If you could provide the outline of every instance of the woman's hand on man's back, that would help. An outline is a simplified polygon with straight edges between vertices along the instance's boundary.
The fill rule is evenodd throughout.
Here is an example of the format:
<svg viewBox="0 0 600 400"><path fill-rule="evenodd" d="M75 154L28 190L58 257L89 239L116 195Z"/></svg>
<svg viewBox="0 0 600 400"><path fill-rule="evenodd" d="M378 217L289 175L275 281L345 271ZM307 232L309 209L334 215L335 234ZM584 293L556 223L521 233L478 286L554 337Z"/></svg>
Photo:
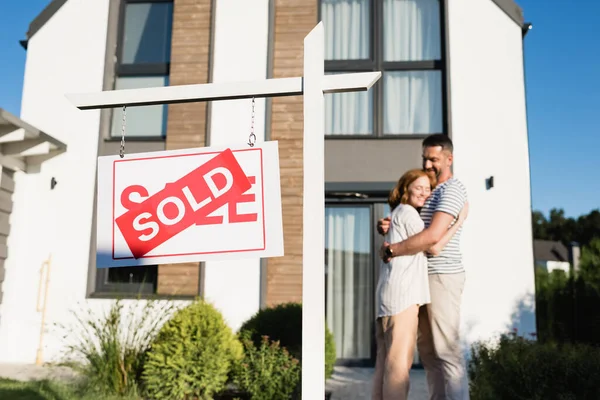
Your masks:
<svg viewBox="0 0 600 400"><path fill-rule="evenodd" d="M388 231L390 226L391 218L389 217L385 217L387 218L379 219L377 225L377 230L379 234L383 235L387 234Z"/></svg>

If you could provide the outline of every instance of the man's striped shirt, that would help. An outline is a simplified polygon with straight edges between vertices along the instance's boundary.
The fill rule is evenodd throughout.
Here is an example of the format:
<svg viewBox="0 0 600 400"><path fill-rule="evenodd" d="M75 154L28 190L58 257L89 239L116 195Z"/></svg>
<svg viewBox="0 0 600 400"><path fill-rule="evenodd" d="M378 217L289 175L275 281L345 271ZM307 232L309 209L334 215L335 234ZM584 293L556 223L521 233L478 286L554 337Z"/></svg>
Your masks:
<svg viewBox="0 0 600 400"><path fill-rule="evenodd" d="M451 215L455 218L453 224L467 201L467 194L465 186L457 179L451 178L436 187L422 208L420 214L427 229L430 225L435 212L443 212ZM438 256L432 256L428 255L428 270L429 274L447 274L464 272L460 247L461 226Z"/></svg>

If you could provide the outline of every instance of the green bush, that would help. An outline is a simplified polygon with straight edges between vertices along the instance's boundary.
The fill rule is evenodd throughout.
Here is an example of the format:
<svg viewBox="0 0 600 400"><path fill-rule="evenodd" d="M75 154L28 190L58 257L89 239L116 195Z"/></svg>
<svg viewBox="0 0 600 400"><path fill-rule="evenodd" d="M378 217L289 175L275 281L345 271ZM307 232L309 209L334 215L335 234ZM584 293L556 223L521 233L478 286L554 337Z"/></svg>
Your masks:
<svg viewBox="0 0 600 400"><path fill-rule="evenodd" d="M325 371L326 379L329 379L333 375L335 363L337 359L335 344L335 340L333 335L326 326L325 333Z"/></svg>
<svg viewBox="0 0 600 400"><path fill-rule="evenodd" d="M83 376L81 391L106 396L134 396L140 391L141 375L148 350L153 339L174 308L170 302L160 301L133 302L126 310L122 302L118 299L105 314L97 314L89 308L83 313L73 312L77 326L59 326L64 332L64 337L67 341L67 357L74 356L75 362L66 361Z"/></svg>
<svg viewBox="0 0 600 400"><path fill-rule="evenodd" d="M600 386L597 381L600 374L600 348L586 345L582 345L541 343L512 334L503 335L498 344L480 343L473 346L468 367L471 400L521 399L536 400L561 399L570 399L585 400L600 399Z"/></svg>
<svg viewBox="0 0 600 400"><path fill-rule="evenodd" d="M258 348L261 345L263 336L267 336L273 341L279 341L281 345L286 348L291 355L299 360L301 359L302 339L302 306L298 303L286 303L260 310L253 316L243 324L239 330L240 335L249 334L251 339Z"/></svg>
<svg viewBox="0 0 600 400"><path fill-rule="evenodd" d="M245 322L239 330L240 334L247 333L257 347L261 346L263 336L267 336L273 341L278 341L282 347L285 347L293 357L301 361L302 351L302 305L298 303L286 303L258 311L255 315ZM325 333L325 379L331 378L336 358L335 344L333 336L326 326Z"/></svg>
<svg viewBox="0 0 600 400"><path fill-rule="evenodd" d="M538 337L542 342L573 343L581 343L600 346L600 279L596 275L600 269L600 265L582 264L581 271L577 274L566 274L562 271L556 270L549 273L542 269L536 269L536 314L538 325ZM588 255L588 259L594 257L584 250L583 255Z"/></svg>
<svg viewBox="0 0 600 400"><path fill-rule="evenodd" d="M298 360L292 357L285 348L281 348L278 342L269 340L267 336L263 337L259 347L255 346L249 335L243 334L242 341L244 348L244 357L235 363L232 372L232 381L239 389L249 394L251 400L289 400L300 379L300 369Z"/></svg>
<svg viewBox="0 0 600 400"><path fill-rule="evenodd" d="M184 399L193 398L201 400L212 399L212 395L222 390L225 386L232 363L242 356L242 347L218 310L208 303L198 300L185 308L176 312L160 331L149 352L143 374L145 386L148 396L155 400L166 399Z"/></svg>

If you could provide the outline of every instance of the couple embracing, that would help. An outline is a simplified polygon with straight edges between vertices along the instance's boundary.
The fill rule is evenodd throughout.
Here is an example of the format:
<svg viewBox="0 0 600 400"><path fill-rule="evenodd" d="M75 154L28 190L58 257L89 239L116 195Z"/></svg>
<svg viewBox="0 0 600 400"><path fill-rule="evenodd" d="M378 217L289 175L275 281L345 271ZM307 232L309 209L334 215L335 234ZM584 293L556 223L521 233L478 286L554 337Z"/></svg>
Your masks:
<svg viewBox="0 0 600 400"><path fill-rule="evenodd" d="M427 378L430 400L465 400L469 398L465 368L459 336L461 299L465 281L465 276L460 249L460 232L468 211L467 195L464 185L452 176L453 148L451 140L445 135L431 135L423 141L423 169L410 170L401 177L389 197L391 216L378 222L378 232L386 237L380 253L382 261L377 289L378 305L376 327L377 356L372 396L373 400L407 399L409 388L409 376L416 344Z"/></svg>

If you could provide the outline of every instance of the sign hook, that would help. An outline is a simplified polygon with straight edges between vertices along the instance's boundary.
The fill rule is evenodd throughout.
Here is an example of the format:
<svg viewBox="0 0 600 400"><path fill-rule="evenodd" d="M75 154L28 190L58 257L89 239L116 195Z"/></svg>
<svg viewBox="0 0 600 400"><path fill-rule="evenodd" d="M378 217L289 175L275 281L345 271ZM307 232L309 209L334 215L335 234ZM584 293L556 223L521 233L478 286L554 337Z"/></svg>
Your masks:
<svg viewBox="0 0 600 400"><path fill-rule="evenodd" d="M251 122L251 126L248 144L250 147L254 147L256 140L256 136L254 133L255 110L255 99L253 96L252 101L252 107Z"/></svg>
<svg viewBox="0 0 600 400"><path fill-rule="evenodd" d="M120 158L124 158L125 152L125 139L126 119L126 106L123 106L123 110L122 115L123 115L122 122L122 134L120 146L120 150L119 152Z"/></svg>

